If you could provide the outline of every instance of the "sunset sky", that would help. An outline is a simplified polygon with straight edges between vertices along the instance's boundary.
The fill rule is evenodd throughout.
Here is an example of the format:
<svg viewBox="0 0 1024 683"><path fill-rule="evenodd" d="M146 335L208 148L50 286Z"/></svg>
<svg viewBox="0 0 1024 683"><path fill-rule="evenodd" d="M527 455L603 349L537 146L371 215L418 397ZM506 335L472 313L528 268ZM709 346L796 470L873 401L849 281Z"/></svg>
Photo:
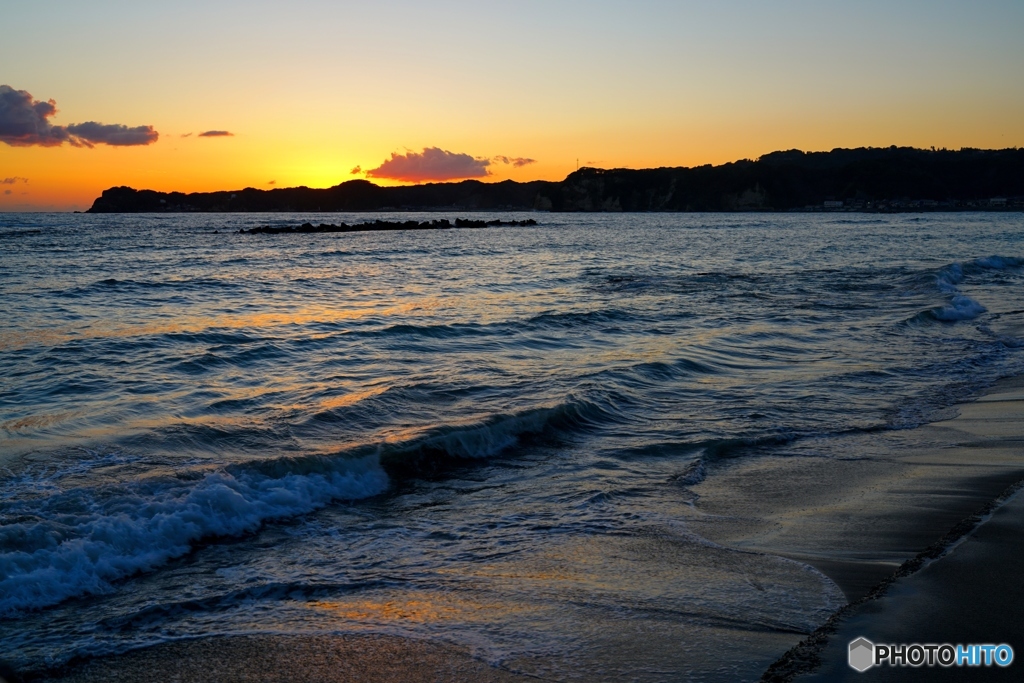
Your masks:
<svg viewBox="0 0 1024 683"><path fill-rule="evenodd" d="M83 210L109 186L191 191L297 186L326 187L358 177L385 184L476 177L488 181L562 178L579 164L611 168L716 164L779 150L891 145L1000 148L1024 145L1024 3L1019 0L940 1L658 2L558 1L204 2L100 2L7 3L3 10L0 87L0 210Z"/></svg>

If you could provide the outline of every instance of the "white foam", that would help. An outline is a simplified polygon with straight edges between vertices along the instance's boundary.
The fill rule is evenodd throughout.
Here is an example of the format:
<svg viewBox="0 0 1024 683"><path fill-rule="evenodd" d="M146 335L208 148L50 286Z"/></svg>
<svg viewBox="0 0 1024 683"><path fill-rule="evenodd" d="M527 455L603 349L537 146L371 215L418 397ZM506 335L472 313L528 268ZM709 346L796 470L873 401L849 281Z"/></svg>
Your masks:
<svg viewBox="0 0 1024 683"><path fill-rule="evenodd" d="M931 310L936 319L949 322L973 319L987 311L987 308L969 297L962 295L954 295L948 305Z"/></svg>
<svg viewBox="0 0 1024 683"><path fill-rule="evenodd" d="M257 530L263 522L309 513L335 500L364 498L382 493L389 482L375 455L355 460L342 460L326 471L272 477L239 467L232 472L220 470L193 481L136 482L115 488L68 490L6 511L20 515L22 520L0 527L0 547L13 548L0 554L0 615L52 605L79 594L111 592L111 582L141 571L148 571L187 553L195 542L208 537L235 536Z"/></svg>
<svg viewBox="0 0 1024 683"><path fill-rule="evenodd" d="M945 293L954 293L959 291L957 286L962 282L964 277L963 268L960 263L954 263L939 271L937 275L936 279L939 290Z"/></svg>
<svg viewBox="0 0 1024 683"><path fill-rule="evenodd" d="M976 272L980 270L1001 270L1020 267L1024 264L1022 259L993 255L968 262L966 266L959 262L955 262L941 269L936 276L936 284L940 292L951 296L949 303L941 307L932 309L931 313L937 320L950 322L975 319L988 309L975 300L962 294L959 288L965 277L966 272Z"/></svg>

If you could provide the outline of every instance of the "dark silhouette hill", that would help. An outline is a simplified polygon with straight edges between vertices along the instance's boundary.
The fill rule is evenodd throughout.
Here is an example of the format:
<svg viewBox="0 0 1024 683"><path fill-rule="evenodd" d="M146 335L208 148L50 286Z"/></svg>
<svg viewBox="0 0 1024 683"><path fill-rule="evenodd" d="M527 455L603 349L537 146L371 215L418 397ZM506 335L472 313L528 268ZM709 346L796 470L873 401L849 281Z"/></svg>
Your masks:
<svg viewBox="0 0 1024 683"><path fill-rule="evenodd" d="M663 211L882 210L1024 209L1024 149L982 150L931 150L891 147L847 149L807 153L797 150L775 152L754 160L743 160L716 166L661 168L639 170L582 168L558 182L543 181L486 183L474 180L384 188L364 180L352 180L324 190L302 187L265 190L253 189L188 194L117 187L105 190L88 211L92 213L123 212L330 212L438 210Z"/></svg>

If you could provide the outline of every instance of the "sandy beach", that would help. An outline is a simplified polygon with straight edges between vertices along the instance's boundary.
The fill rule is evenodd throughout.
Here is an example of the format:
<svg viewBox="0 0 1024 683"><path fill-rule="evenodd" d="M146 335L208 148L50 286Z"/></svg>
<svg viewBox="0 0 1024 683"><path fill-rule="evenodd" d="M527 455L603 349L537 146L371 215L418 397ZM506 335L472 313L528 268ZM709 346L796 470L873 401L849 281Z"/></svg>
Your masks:
<svg viewBox="0 0 1024 683"><path fill-rule="evenodd" d="M715 542L756 552L781 555L809 563L837 582L852 603L804 643L790 651L765 674L765 680L837 680L858 675L846 666L846 642L861 635L878 642L1006 642L1024 652L1016 624L1024 603L1016 575L1021 557L1018 541L1024 525L1024 498L1013 496L1014 486L1024 478L1024 453L1020 425L1024 424L1024 378L1002 381L980 400L956 407L957 417L905 432L866 435L866 458L837 463L808 458L796 476L773 478L770 458L732 465L695 488L700 497L689 523L701 530L701 518L716 514L719 490L724 495L744 491L750 494L730 523L704 526ZM45 679L70 682L162 680L188 682L221 681L512 681L528 677L488 665L466 650L445 644L374 635L254 636L188 640L73 665ZM993 670L875 669L869 673L881 680L901 680L910 673L924 678L940 673L952 681L993 674ZM935 443L934 447L901 448L901 443ZM775 491L777 495L757 495L759 490ZM1012 678L1016 666L1001 673Z"/></svg>
<svg viewBox="0 0 1024 683"><path fill-rule="evenodd" d="M1024 650L1020 624L1024 618L1024 585L1020 580L1021 563L1024 558L1021 541L1024 530L1024 498L1018 493L944 556L927 564L920 571L897 580L882 597L859 604L844 615L821 654L822 666L815 672L794 680L812 682L859 680L895 681L1020 680L1021 662L1016 660ZM927 667L913 668L880 666L859 674L847 665L847 643L863 636L875 643L1007 644L1014 648L1015 660L1009 667Z"/></svg>
<svg viewBox="0 0 1024 683"><path fill-rule="evenodd" d="M1024 89L1024 2L934 3L644 3L344 2L187 2L5 3L0 102L0 683L436 682L737 683L923 678L1024 680L1024 580L1024 220ZM1018 649L1010 669L881 669L858 665L884 646L935 642Z"/></svg>
<svg viewBox="0 0 1024 683"><path fill-rule="evenodd" d="M286 683L320 683L408 681L412 683L474 681L497 683L525 679L474 659L465 651L452 646L384 636L252 636L202 639L168 644L84 663L53 679L71 683L159 681L240 683L262 681Z"/></svg>
<svg viewBox="0 0 1024 683"><path fill-rule="evenodd" d="M859 592L870 576L877 575L876 565L891 566L885 559L892 546L920 537L931 519L938 531L942 512L923 502L906 508L908 537L882 535L875 556L864 556L866 543L852 545L860 559L818 565L836 577L848 577L845 586L853 602L825 626L788 653L765 674L764 681L921 680L1020 680L1020 661L1006 667L875 667L862 674L847 666L848 643L862 636L874 643L1009 644L1017 654L1024 651L1019 625L1024 615L1024 595L1019 577L1024 529L1024 501L1019 488L1019 461L1024 455L1024 377L1002 381L982 398L958 407L958 418L929 425L924 429L955 431L959 445L933 464L938 482L945 481L944 469L957 460L981 475L963 479L960 490L937 485L933 495L951 502L950 509L964 510L989 495L993 496L936 538L865 594ZM917 484L910 500L928 499ZM909 454L910 461L922 461L921 454Z"/></svg>

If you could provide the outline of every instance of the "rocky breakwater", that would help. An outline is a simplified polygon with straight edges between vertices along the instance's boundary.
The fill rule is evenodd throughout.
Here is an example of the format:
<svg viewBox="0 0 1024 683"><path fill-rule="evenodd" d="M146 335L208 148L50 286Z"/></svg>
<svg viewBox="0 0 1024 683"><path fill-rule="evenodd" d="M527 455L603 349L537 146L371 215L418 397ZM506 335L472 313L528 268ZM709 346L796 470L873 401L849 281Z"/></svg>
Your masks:
<svg viewBox="0 0 1024 683"><path fill-rule="evenodd" d="M537 226L537 221L533 219L505 221L499 220L488 221L458 218L453 221L446 219L419 222L414 220L404 221L387 221L379 220L351 225L344 223L314 225L308 222L298 226L260 226L249 229L240 229L238 233L251 234L314 233L336 233L387 230L414 230L501 227L520 227Z"/></svg>

